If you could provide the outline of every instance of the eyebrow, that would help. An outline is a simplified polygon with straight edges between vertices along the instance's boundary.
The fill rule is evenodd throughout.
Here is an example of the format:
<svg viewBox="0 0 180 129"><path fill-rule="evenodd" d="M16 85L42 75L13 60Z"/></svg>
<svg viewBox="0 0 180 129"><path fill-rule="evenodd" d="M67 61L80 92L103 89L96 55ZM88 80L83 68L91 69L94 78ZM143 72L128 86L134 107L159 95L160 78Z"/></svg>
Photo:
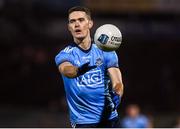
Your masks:
<svg viewBox="0 0 180 129"><path fill-rule="evenodd" d="M79 20L84 20L86 18L83 17L79 17L81 18L73 19L69 19L69 22Z"/></svg>

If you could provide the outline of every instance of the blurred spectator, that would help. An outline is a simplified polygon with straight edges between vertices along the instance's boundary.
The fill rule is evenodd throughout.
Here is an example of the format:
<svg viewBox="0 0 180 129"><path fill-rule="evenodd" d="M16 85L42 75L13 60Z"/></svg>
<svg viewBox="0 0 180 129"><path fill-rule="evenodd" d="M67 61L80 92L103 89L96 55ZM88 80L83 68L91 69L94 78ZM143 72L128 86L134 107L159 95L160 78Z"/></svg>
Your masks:
<svg viewBox="0 0 180 129"><path fill-rule="evenodd" d="M126 109L126 116L122 119L121 123L121 127L124 128L148 128L152 127L152 125L150 121L147 116L144 115L140 113L140 107L138 105L134 104L130 104Z"/></svg>

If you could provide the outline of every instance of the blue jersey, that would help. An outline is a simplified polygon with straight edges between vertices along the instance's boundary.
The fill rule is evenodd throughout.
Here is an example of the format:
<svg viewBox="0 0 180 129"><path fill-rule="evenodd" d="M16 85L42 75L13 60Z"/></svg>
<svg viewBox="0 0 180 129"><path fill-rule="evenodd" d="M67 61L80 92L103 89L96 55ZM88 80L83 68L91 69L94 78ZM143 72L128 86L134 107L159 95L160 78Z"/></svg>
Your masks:
<svg viewBox="0 0 180 129"><path fill-rule="evenodd" d="M117 112L118 111L114 110L114 105L110 96L109 92L108 85L110 81L109 77L107 73L107 69L111 67L119 67L118 64L118 58L115 52L116 51L110 52L106 52L101 50L94 44L91 45L90 49L86 50L84 50L79 47L74 43L66 47L66 48L59 52L59 54L55 57L56 65L58 66L62 63L67 61L74 65L78 67L88 62L90 62L90 66L96 65L97 67L93 69L92 69L84 74L75 78L69 78L62 75L62 76L64 83L67 101L69 107L70 115L70 119L72 124L82 124L99 123L102 119L106 118L107 119L113 119L113 118L118 116Z"/></svg>

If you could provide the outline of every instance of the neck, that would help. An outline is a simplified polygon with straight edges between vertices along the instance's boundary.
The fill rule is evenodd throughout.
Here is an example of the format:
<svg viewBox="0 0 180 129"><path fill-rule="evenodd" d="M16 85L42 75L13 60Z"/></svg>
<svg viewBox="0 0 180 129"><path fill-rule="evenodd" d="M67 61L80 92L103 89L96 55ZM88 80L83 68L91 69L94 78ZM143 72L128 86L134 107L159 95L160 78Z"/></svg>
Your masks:
<svg viewBox="0 0 180 129"><path fill-rule="evenodd" d="M80 47L85 50L88 50L90 48L91 44L91 39L89 35L88 37L87 37L83 39L74 39L75 43Z"/></svg>

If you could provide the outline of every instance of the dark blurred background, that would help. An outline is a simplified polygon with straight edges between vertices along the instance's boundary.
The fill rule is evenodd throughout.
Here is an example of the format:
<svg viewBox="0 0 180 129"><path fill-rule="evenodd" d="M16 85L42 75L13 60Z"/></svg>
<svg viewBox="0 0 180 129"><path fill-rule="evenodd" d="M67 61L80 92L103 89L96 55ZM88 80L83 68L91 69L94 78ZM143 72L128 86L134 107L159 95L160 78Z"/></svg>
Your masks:
<svg viewBox="0 0 180 129"><path fill-rule="evenodd" d="M110 23L119 27L123 35L123 41L121 47L116 51L119 57L121 69L125 86L125 91L119 111L122 118L125 112L125 108L128 104L135 103L141 107L142 112L151 117L153 121L153 127L174 127L175 121L180 114L180 80L179 76L180 70L180 13L180 0L89 0L0 0L0 82L0 127L70 127L69 120L68 111L65 98L63 83L60 75L55 64L54 57L69 42L73 40L67 29L67 10L71 7L77 5L83 5L89 7L92 11L92 16L95 23L92 32L92 37L97 27L103 24Z"/></svg>

